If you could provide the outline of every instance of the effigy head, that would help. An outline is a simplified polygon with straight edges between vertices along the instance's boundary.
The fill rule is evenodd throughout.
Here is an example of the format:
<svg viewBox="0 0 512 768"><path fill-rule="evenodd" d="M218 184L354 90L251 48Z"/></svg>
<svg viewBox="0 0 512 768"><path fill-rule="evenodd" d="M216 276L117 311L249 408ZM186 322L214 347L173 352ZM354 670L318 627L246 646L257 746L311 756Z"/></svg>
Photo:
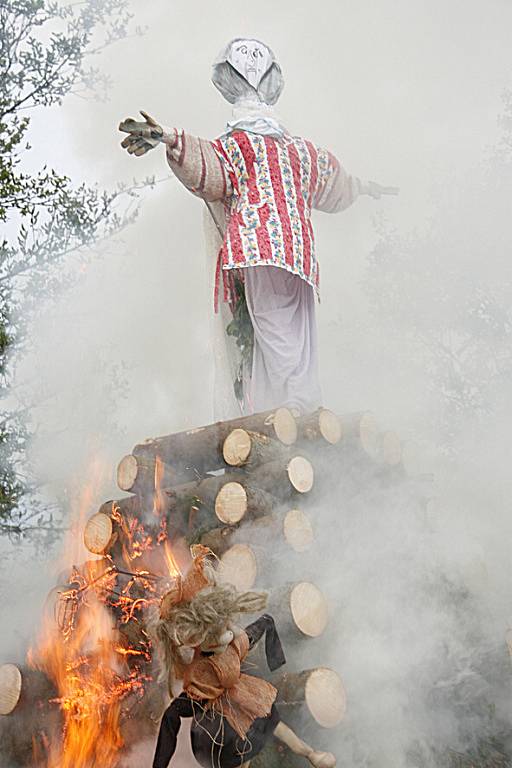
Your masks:
<svg viewBox="0 0 512 768"><path fill-rule="evenodd" d="M220 53L213 65L212 81L227 101L233 104L243 99L257 100L269 105L276 103L284 87L284 81L280 67L271 49L259 40L248 38L234 38Z"/></svg>
<svg viewBox="0 0 512 768"><path fill-rule="evenodd" d="M197 649L217 654L222 653L240 631L235 619L242 614L255 612L265 608L267 595L261 592L240 592L232 585L220 582L215 567L215 557L209 549L201 545L191 547L192 562L186 576L179 575L174 578L171 587L161 599L159 617L152 629L164 658L164 663L170 680L181 675L184 664L190 664Z"/></svg>

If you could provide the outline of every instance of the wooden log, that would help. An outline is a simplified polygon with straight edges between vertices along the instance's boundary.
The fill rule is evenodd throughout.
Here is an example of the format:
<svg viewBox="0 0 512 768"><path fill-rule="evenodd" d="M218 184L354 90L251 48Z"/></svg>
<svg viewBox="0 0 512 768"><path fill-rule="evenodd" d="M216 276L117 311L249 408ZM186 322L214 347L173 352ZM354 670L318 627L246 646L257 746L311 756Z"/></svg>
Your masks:
<svg viewBox="0 0 512 768"><path fill-rule="evenodd" d="M155 456L142 454L138 455L128 454L122 458L117 467L117 484L121 490L134 493L146 493L157 488L167 488L178 481L178 477L173 468L162 462L158 462Z"/></svg>
<svg viewBox="0 0 512 768"><path fill-rule="evenodd" d="M301 510L293 509L283 512L279 512L263 516L251 521L250 532L251 540L282 541L296 552L302 553L310 549L314 541L314 534L310 520ZM228 524L214 528L201 535L197 541L208 547L219 557L233 545L233 538L241 529L236 525ZM196 543L196 539L191 539L191 543ZM257 556L259 563L262 557Z"/></svg>
<svg viewBox="0 0 512 768"><path fill-rule="evenodd" d="M314 470L310 461L303 456L297 455L286 461L279 460L267 463L256 468L248 474L248 480L252 486L256 486L282 499L287 499L295 493L305 494L312 490L314 482Z"/></svg>
<svg viewBox="0 0 512 768"><path fill-rule="evenodd" d="M25 666L7 663L0 666L0 715L15 715L20 710L34 708L44 704L57 695L55 685L42 671Z"/></svg>
<svg viewBox="0 0 512 768"><path fill-rule="evenodd" d="M328 603L322 592L314 583L303 581L278 587L272 591L270 599L271 612L279 618L279 629L283 636L290 635L314 638L323 635L329 621L329 610Z"/></svg>
<svg viewBox="0 0 512 768"><path fill-rule="evenodd" d="M284 445L291 445L297 440L297 425L294 417L289 409L281 408L273 411L252 415L229 421L219 422L192 430L147 440L133 448L132 454L141 465L158 458L175 473L175 482L191 481L203 476L208 472L226 467L223 452L224 441L232 431L239 428L273 438Z"/></svg>
<svg viewBox="0 0 512 768"><path fill-rule="evenodd" d="M215 476L209 476L198 482L188 483L168 489L163 495L163 515L171 541L182 535L190 538L194 530L215 528L221 523L233 525L244 519L251 519L271 513L278 503L271 494L252 485L245 475L238 473L228 473ZM133 496L116 501L105 502L96 514L87 521L84 532L84 541L87 548L95 554L109 555L115 561L122 558L126 563L126 553L132 545L128 533L138 521L147 534L155 539L158 535L159 518L153 514L152 505L140 497Z"/></svg>
<svg viewBox="0 0 512 768"><path fill-rule="evenodd" d="M232 545L233 536L237 533L238 529L236 526L225 525L212 529L201 535L199 541L193 539L190 543L200 543L212 550L216 556L220 558Z"/></svg>
<svg viewBox="0 0 512 768"><path fill-rule="evenodd" d="M273 509L275 502L272 496L263 490L235 481L230 481L221 486L215 498L215 515L221 522L232 525L238 523L244 518L253 518L269 514Z"/></svg>
<svg viewBox="0 0 512 768"><path fill-rule="evenodd" d="M23 665L5 664L0 667L0 715L0 722L6 721L11 724L9 729L13 737L17 736L21 738L12 738L15 746L19 741L20 750L14 748L13 753L20 751L25 742L24 737L30 742L32 738L34 722L40 713L43 718L51 714L51 708L48 703L57 697L57 691L54 684L43 671ZM17 732L21 731L20 724L27 723L30 727L30 732L23 735ZM1 743L3 748L4 742L2 737Z"/></svg>
<svg viewBox="0 0 512 768"><path fill-rule="evenodd" d="M378 428L376 420L374 416L371 412L355 412L357 413L347 414L340 417L343 439L343 443L355 446L359 448L371 458L377 458L378 452Z"/></svg>
<svg viewBox="0 0 512 768"><path fill-rule="evenodd" d="M8 715L12 713L17 705L21 696L22 684L22 677L21 670L14 664L4 664L0 666L0 715Z"/></svg>
<svg viewBox="0 0 512 768"><path fill-rule="evenodd" d="M119 561L126 562L129 557L129 553L132 547L132 543L124 528L123 523L127 521L126 512L121 523L106 512L109 507L107 503L101 507L99 512L93 515L87 522L84 529L84 544L91 553L98 554L111 557L114 562Z"/></svg>
<svg viewBox="0 0 512 768"><path fill-rule="evenodd" d="M294 493L308 493L314 484L314 472L311 462L303 456L294 456L290 459L279 459L253 468L245 474L239 473L229 473L207 478L195 486L195 495L207 505L213 503L217 515L222 522L231 523L237 522L242 518L234 519L229 512L224 515L221 510L232 504L237 509L244 509L244 515L262 516L271 512L275 503L275 498L287 498ZM245 494L236 486L244 488Z"/></svg>
<svg viewBox="0 0 512 768"><path fill-rule="evenodd" d="M151 515L153 511L153 502L141 499L141 497L133 495L119 499L108 500L101 505L98 512L111 516L114 512L118 511L122 515L141 519Z"/></svg>
<svg viewBox="0 0 512 768"><path fill-rule="evenodd" d="M339 443L342 438L342 421L338 416L328 409L321 408L311 414L301 417L298 421L298 428L299 438L308 441L320 441L332 445Z"/></svg>
<svg viewBox="0 0 512 768"><path fill-rule="evenodd" d="M114 561L118 560L126 563L130 560L139 558L150 538L153 543L158 538L162 523L167 527L170 536L180 530L182 526L176 515L177 500L162 492L158 497L158 506L152 501L139 496L132 496L117 500L108 501L101 505L97 513L91 516L85 524L83 537L85 546L91 553L110 556Z"/></svg>
<svg viewBox="0 0 512 768"><path fill-rule="evenodd" d="M40 763L33 760L36 753L46 754L43 747L44 734L60 733L62 728L62 710L55 704L50 705L49 701L54 701L58 695L56 688L43 672L27 667L7 664L0 667L0 700L2 700L4 715L0 715L0 764L14 768L25 768L29 765L46 765L46 761ZM18 675L9 668L14 666L18 671ZM6 683L10 690L7 694Z"/></svg>
<svg viewBox="0 0 512 768"><path fill-rule="evenodd" d="M266 548L269 542L273 542L277 545L282 543L296 552L301 553L307 551L313 545L314 537L312 525L305 513L298 509L281 509L271 514L260 517L252 521L249 531L249 535L252 543L263 544Z"/></svg>
<svg viewBox="0 0 512 768"><path fill-rule="evenodd" d="M250 590L254 586L257 576L257 560L253 549L248 544L235 544L226 551L222 556L219 563L218 570L219 577L222 582L232 584L240 591Z"/></svg>
<svg viewBox="0 0 512 768"><path fill-rule="evenodd" d="M324 667L320 667L297 673L284 673L276 684L278 691L278 701L285 705L304 708L319 725L325 728L334 728L341 722L346 712L346 695L342 681L338 674L334 670Z"/></svg>
<svg viewBox="0 0 512 768"><path fill-rule="evenodd" d="M285 540L295 552L301 553L310 549L314 541L314 534L312 525L309 519L305 513L298 509L291 509L284 515L283 524L283 531Z"/></svg>
<svg viewBox="0 0 512 768"><path fill-rule="evenodd" d="M176 500L186 498L193 499L196 505L203 509L206 513L210 512L210 522L215 528L219 522L233 526L238 523L244 518L252 518L270 514L277 504L276 499L270 494L252 484L249 477L239 472L232 472L208 477L196 483L190 483L167 490L167 493ZM203 524L208 523L208 514L204 514Z"/></svg>
<svg viewBox="0 0 512 768"><path fill-rule="evenodd" d="M114 529L114 524L111 516L102 512L98 512L89 518L84 529L84 544L89 551L94 554L103 554L109 551L113 543Z"/></svg>
<svg viewBox="0 0 512 768"><path fill-rule="evenodd" d="M283 444L268 436L238 428L229 433L223 444L223 455L225 463L236 468L244 466L251 467L271 461L286 458L288 449Z"/></svg>

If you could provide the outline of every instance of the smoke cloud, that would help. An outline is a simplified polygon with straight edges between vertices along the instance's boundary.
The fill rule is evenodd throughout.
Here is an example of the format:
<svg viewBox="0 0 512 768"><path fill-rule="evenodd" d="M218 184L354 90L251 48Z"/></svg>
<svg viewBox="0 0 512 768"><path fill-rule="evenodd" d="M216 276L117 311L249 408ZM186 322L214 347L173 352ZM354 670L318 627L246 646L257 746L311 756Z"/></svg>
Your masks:
<svg viewBox="0 0 512 768"><path fill-rule="evenodd" d="M331 665L341 673L348 695L347 717L339 728L322 736L341 764L388 767L434 765L447 747L460 752L473 746L472 737L504 733L511 714L504 684L510 679L505 633L510 624L511 541L509 442L510 273L512 166L503 92L512 87L509 50L512 9L503 1L442 3L399 0L298 4L290 0L192 5L184 1L144 3L133 1L133 11L145 34L102 53L101 65L112 78L111 98L106 104L71 100L34 118L31 138L40 159L78 179L107 186L153 173L160 182L144 193L138 221L87 263L69 261L74 283L53 302L39 296L41 310L31 329L32 348L17 364L16 396L30 406L36 433L30 457L46 498L76 517L75 498L91 480L91 461L102 467L89 494L89 512L117 494L114 474L117 461L142 439L211 422L212 373L207 329L213 300L208 291L202 235L202 204L172 179L159 149L142 159L128 158L119 147L118 121L143 109L161 121L209 138L219 134L231 113L208 79L215 53L232 37L249 33L269 42L283 67L286 85L278 110L288 129L332 150L352 174L401 187L401 196L376 202L364 197L341 216L316 216L317 245L322 272L322 301L318 313L324 404L339 414L372 409L383 426L418 444L424 480L388 489L370 483L355 497L343 491L351 484L350 470L332 477L321 456L323 483L309 509L323 568L314 578L330 599L331 619L325 638L306 645L297 666ZM0 642L0 659L15 660L37 622L38 612L55 574L33 555L3 543L2 592L5 631ZM312 565L308 558L275 551L272 580L303 578ZM482 312L474 304L476 288L482 287Z"/></svg>

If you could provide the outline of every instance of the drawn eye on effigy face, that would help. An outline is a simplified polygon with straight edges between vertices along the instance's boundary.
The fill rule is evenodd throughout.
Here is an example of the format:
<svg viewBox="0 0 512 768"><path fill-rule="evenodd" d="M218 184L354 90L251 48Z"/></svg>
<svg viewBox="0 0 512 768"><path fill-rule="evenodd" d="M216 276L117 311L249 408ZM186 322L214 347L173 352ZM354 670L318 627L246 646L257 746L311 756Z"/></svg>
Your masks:
<svg viewBox="0 0 512 768"><path fill-rule="evenodd" d="M233 44L229 55L228 60L235 70L241 74L254 88L258 87L263 77L270 66L271 62L271 55L268 49L257 41L243 40Z"/></svg>

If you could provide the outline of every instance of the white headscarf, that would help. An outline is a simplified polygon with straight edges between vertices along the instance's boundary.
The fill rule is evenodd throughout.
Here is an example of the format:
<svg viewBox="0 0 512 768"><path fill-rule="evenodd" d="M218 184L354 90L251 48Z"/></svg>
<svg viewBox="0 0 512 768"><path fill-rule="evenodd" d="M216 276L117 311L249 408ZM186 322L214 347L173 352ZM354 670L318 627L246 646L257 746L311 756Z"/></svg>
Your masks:
<svg viewBox="0 0 512 768"><path fill-rule="evenodd" d="M227 123L226 132L237 130L245 130L263 135L282 137L286 131L274 114L272 107L277 101L284 87L284 81L280 67L271 49L263 43L253 38L235 38L222 50L213 65L212 81L227 101L234 105L232 119ZM244 76L238 63L235 49L236 43L252 43L256 43L265 49L262 59L264 69L255 76L251 76L252 83Z"/></svg>

